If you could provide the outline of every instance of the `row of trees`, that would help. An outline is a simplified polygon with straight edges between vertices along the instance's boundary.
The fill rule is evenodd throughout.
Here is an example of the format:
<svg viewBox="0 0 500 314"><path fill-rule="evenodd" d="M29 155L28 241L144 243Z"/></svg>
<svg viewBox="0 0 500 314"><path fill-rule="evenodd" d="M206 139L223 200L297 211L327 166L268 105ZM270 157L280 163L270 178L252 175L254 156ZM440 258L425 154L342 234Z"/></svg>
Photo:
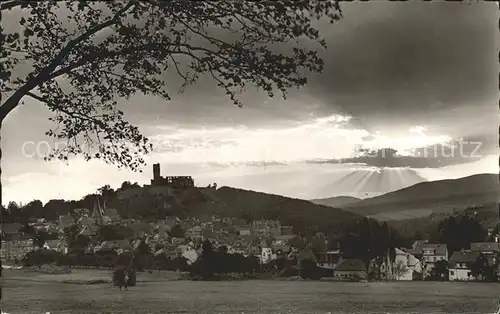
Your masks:
<svg viewBox="0 0 500 314"><path fill-rule="evenodd" d="M39 200L34 200L26 204L19 204L12 201L5 207L0 207L2 219L4 223L17 223L26 224L35 219L44 218L50 221L57 221L60 215L71 215L76 218L80 216L79 210L83 208L90 209L94 207L96 200L102 203L106 202L113 207L119 207L119 203L116 201L117 191L138 187L140 186L136 183L132 183L129 181L124 181L118 190L114 190L108 184L98 189L97 193L92 193L85 196L81 199L76 201L68 201L60 199L53 199L44 204Z"/></svg>
<svg viewBox="0 0 500 314"><path fill-rule="evenodd" d="M381 223L375 220L368 218L364 218L347 227L347 232L339 241L342 252L345 258L354 258L362 260L365 264L367 268L371 261L375 260L380 277L380 266L386 261L395 261L395 248L400 247L407 247L410 242L405 238L399 235L395 230L388 226L386 222Z"/></svg>
<svg viewBox="0 0 500 314"><path fill-rule="evenodd" d="M482 242L488 239L488 233L487 231L476 218L474 214L461 213L458 215L452 215L441 221L437 224L435 233L431 240L440 243L446 244L450 256L455 251L459 251L463 249L470 249L470 243L475 242Z"/></svg>
<svg viewBox="0 0 500 314"><path fill-rule="evenodd" d="M495 282L498 281L497 269L497 265L490 265L485 255L481 254L475 261L466 263L468 269L470 269L470 273L471 279L475 279L483 281ZM449 274L450 262L443 260L440 261L436 262L434 266L429 273L425 280L440 281L449 281Z"/></svg>
<svg viewBox="0 0 500 314"><path fill-rule="evenodd" d="M190 270L192 276L196 277L200 277L204 279L213 279L218 275L232 273L240 273L250 275L252 275L259 270L259 263L258 258L254 256L246 257L240 254L228 254L227 247L221 245L215 252L210 241L205 240L202 245L202 255L191 265Z"/></svg>
<svg viewBox="0 0 500 314"><path fill-rule="evenodd" d="M68 254L64 254L50 250L42 249L30 252L23 258L22 263L26 266L41 266L45 264L55 264L63 266L78 266L111 268L122 267L131 267L137 270L151 269L166 270L178 270L187 271L189 267L186 259L181 257L177 258L170 258L163 254L155 256L151 253L131 252L126 252L119 255L114 250L99 251L95 253L86 252L82 250L74 250Z"/></svg>
<svg viewBox="0 0 500 314"><path fill-rule="evenodd" d="M214 251L211 242L207 240L202 243L202 255L191 265L190 270L192 276L204 279L213 279L225 274L232 273L236 273L243 274L247 276L253 276L257 273L274 273L285 277L298 275L304 278L315 279L319 279L322 277L332 276L332 272L324 269L317 266L316 260L310 248L303 249L311 254L301 254L294 260L287 258L286 254L282 255L266 264L260 264L259 259L255 256L250 256L246 257L240 254L228 254L226 246L220 246Z"/></svg>

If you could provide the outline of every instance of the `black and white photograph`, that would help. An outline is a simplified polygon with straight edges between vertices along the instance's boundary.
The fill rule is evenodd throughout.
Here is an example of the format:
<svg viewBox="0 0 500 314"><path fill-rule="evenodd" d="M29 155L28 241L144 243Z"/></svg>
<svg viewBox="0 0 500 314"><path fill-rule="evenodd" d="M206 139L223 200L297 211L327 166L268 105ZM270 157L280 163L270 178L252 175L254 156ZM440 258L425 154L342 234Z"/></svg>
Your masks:
<svg viewBox="0 0 500 314"><path fill-rule="evenodd" d="M44 1L0 0L0 239L0 314L49 314L280 313L321 314L500 313L500 187L499 183L500 67L500 3L493 1L336 1L330 0L258 1L236 0L204 1L178 0Z"/></svg>

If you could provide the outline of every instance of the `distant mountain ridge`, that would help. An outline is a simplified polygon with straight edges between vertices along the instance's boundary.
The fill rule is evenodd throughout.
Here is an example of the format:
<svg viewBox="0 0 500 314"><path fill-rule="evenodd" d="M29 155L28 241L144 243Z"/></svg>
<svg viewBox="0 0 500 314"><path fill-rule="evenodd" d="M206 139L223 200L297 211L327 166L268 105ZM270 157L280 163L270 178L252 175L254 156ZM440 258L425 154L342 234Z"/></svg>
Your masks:
<svg viewBox="0 0 500 314"><path fill-rule="evenodd" d="M342 207L362 200L362 199L350 196L337 196L335 197L326 198L318 199L313 199L309 201L311 202L320 205L322 205L334 207Z"/></svg>
<svg viewBox="0 0 500 314"><path fill-rule="evenodd" d="M479 174L457 179L441 180L418 183L409 187L405 188L379 196L370 198L347 204L342 208L351 212L381 220L399 220L427 216L431 214L446 213L451 212L455 209L459 210L469 207L477 206L494 202L498 202L500 194L500 186L498 174Z"/></svg>

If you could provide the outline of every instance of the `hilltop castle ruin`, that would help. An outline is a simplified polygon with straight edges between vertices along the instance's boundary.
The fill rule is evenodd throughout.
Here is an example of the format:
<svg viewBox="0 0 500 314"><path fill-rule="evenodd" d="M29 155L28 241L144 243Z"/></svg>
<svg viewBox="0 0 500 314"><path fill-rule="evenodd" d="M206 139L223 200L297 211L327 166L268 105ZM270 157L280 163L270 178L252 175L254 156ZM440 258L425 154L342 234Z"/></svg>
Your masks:
<svg viewBox="0 0 500 314"><path fill-rule="evenodd" d="M171 187L175 189L182 189L194 187L194 181L191 176L171 176L161 177L160 163L155 163L157 164L153 164L153 179L151 179L151 186L167 186Z"/></svg>

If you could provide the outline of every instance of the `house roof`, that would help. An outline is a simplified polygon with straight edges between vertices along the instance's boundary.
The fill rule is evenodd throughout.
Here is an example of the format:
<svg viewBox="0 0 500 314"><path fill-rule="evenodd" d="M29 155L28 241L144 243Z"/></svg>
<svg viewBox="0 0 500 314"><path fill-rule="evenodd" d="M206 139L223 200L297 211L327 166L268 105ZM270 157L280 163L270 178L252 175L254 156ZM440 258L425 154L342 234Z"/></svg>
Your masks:
<svg viewBox="0 0 500 314"><path fill-rule="evenodd" d="M336 271L366 271L366 266L365 266L364 262L358 259L345 259L333 270Z"/></svg>
<svg viewBox="0 0 500 314"><path fill-rule="evenodd" d="M117 240L113 241L105 241L101 243L100 248L101 250L106 249L118 249L118 248L126 250L127 249L131 249L131 245L129 241L127 240Z"/></svg>
<svg viewBox="0 0 500 314"><path fill-rule="evenodd" d="M129 241L130 240L122 239L124 240L119 240L118 246L120 246L118 247L125 250L126 249L131 249L132 246L131 245Z"/></svg>
<svg viewBox="0 0 500 314"><path fill-rule="evenodd" d="M405 249L403 249L395 248L395 251L396 255L402 255L406 256L411 255L413 256L413 253L412 255L411 250Z"/></svg>
<svg viewBox="0 0 500 314"><path fill-rule="evenodd" d="M475 262L481 254L479 252L463 251L455 251L452 255L450 259L451 262L464 263Z"/></svg>
<svg viewBox="0 0 500 314"><path fill-rule="evenodd" d="M447 249L446 244L433 244L425 243L418 246L416 246L414 250L410 251L410 253L415 254L422 254L423 250L430 250L428 249L434 250L434 255L446 255L447 253Z"/></svg>
<svg viewBox="0 0 500 314"><path fill-rule="evenodd" d="M233 218L231 221L232 224L236 226L243 226L247 224L245 220L240 218Z"/></svg>
<svg viewBox="0 0 500 314"><path fill-rule="evenodd" d="M0 224L0 229L3 233L8 234L19 234L22 226L20 223L7 223L3 224Z"/></svg>
<svg viewBox="0 0 500 314"><path fill-rule="evenodd" d="M78 221L78 223L82 225L86 225L95 224L96 222L96 220L94 218L90 217L82 216Z"/></svg>
<svg viewBox="0 0 500 314"><path fill-rule="evenodd" d="M287 252L290 250L290 246L283 244L274 244L273 243L272 248L276 251L280 250L286 253Z"/></svg>
<svg viewBox="0 0 500 314"><path fill-rule="evenodd" d="M128 227L133 230L133 231L135 234L146 233L150 233L152 232L154 228L152 226L145 222L139 222L137 223L127 224L127 228Z"/></svg>
<svg viewBox="0 0 500 314"><path fill-rule="evenodd" d="M499 252L500 250L500 243L492 242L490 243L482 242L480 243L471 243L470 248L471 246L471 251L476 252Z"/></svg>
<svg viewBox="0 0 500 314"><path fill-rule="evenodd" d="M83 226L83 228L80 232L81 235L91 236L96 234L98 230L99 227L95 224L90 224Z"/></svg>
<svg viewBox="0 0 500 314"><path fill-rule="evenodd" d="M114 219L120 218L120 217L116 209L114 208L106 208L104 211L106 216L110 217L111 219L115 218Z"/></svg>
<svg viewBox="0 0 500 314"><path fill-rule="evenodd" d="M73 216L69 215L64 215L59 217L59 227L62 229L69 227L75 222Z"/></svg>
<svg viewBox="0 0 500 314"><path fill-rule="evenodd" d="M217 234L215 232L211 231L203 231L202 233L203 237L208 238L216 238L217 236Z"/></svg>
<svg viewBox="0 0 500 314"><path fill-rule="evenodd" d="M296 237L296 235L280 235L273 237L276 239L274 240L281 241L287 241L292 239Z"/></svg>
<svg viewBox="0 0 500 314"><path fill-rule="evenodd" d="M261 248L268 248L270 247L269 242L268 240L264 238L260 243Z"/></svg>
<svg viewBox="0 0 500 314"><path fill-rule="evenodd" d="M59 240L46 240L45 243L49 248L55 248L59 247L60 243Z"/></svg>
<svg viewBox="0 0 500 314"><path fill-rule="evenodd" d="M160 227L159 225L158 232L161 233L167 233L171 231L171 227L167 225L161 225Z"/></svg>
<svg viewBox="0 0 500 314"><path fill-rule="evenodd" d="M413 244L413 247L418 247L427 243L428 243L428 240L415 240Z"/></svg>

